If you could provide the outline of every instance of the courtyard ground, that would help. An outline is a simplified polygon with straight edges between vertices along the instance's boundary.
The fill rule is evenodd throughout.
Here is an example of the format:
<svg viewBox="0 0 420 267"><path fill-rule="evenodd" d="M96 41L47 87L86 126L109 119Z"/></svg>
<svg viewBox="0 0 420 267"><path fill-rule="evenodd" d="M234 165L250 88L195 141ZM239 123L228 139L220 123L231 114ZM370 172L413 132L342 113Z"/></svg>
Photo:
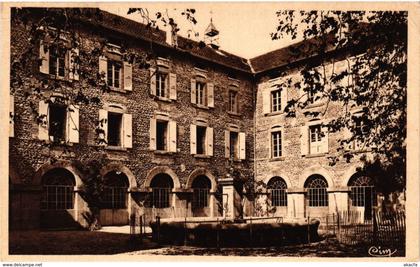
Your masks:
<svg viewBox="0 0 420 267"><path fill-rule="evenodd" d="M204 248L188 246L159 246L147 237L142 243L130 241L129 227L106 227L99 231L29 231L13 231L10 233L9 254L44 255L113 255L117 254L130 255L200 255L207 256L211 255L230 256L264 256L303 257L361 257L368 256L367 248L362 246L349 246L340 244L335 237L330 236L318 242L307 244L294 245L278 247L256 248Z"/></svg>

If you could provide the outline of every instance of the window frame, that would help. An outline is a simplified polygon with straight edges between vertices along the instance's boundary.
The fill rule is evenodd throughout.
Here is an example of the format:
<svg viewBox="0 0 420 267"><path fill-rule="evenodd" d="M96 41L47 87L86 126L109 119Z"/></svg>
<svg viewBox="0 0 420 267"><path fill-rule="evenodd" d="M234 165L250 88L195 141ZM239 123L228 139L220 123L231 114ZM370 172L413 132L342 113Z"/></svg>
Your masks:
<svg viewBox="0 0 420 267"><path fill-rule="evenodd" d="M235 115L239 114L239 91L237 87L231 86L230 87L228 93L228 112L231 114L235 114ZM232 98L232 94L234 95Z"/></svg>
<svg viewBox="0 0 420 267"><path fill-rule="evenodd" d="M274 89L270 90L270 111L271 113L275 113L282 112L282 89L280 88L276 88L278 89ZM276 103L276 104L274 103L275 101Z"/></svg>
<svg viewBox="0 0 420 267"><path fill-rule="evenodd" d="M310 155L314 155L323 153L323 142L323 138L326 138L326 136L322 134L322 128L321 124L314 124L308 126L309 136L309 153ZM313 129L318 129L318 131L312 132ZM315 137L315 141L313 141L313 137Z"/></svg>
<svg viewBox="0 0 420 267"><path fill-rule="evenodd" d="M107 85L111 88L118 91L122 90L122 80L123 74L122 76L123 70L123 62L118 60L112 59L111 60L108 56L107 58ZM116 66L118 66L118 86L115 85L116 77ZM112 77L109 77L110 71L109 73L111 67L111 71ZM112 84L108 83L111 81Z"/></svg>

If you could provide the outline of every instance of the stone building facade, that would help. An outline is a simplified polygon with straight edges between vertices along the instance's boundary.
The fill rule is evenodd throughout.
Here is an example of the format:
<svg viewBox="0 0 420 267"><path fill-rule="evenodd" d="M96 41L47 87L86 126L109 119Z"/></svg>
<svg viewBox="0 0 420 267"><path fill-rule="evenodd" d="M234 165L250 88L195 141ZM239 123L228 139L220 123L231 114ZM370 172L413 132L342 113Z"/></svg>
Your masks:
<svg viewBox="0 0 420 267"><path fill-rule="evenodd" d="M10 229L33 228L87 227L92 221L93 212L86 195L86 174L81 171L77 162L99 159L106 155L100 173L103 180L103 204L96 213L102 225L127 225L131 214L142 214L150 221L157 215L166 218L200 217L211 218L226 216L228 197L236 201L229 212L246 216L256 216L255 208L259 200L277 208L272 214L289 218L316 217L341 210L356 209L363 210L373 208L364 204L369 201L373 204L373 188L370 181L356 172L357 163L349 164L342 162L330 168L327 157L334 153L340 134L320 135L319 123L334 117L339 112L340 106L332 107L323 117L310 119L301 114L294 118L286 118L283 109L288 100L300 95L293 87L276 89L275 83L286 76L296 80L299 67L284 69L287 56L285 48L248 60L210 46L200 47L198 43L160 30L149 30L142 24L103 11L93 10L90 16L81 15L78 19L78 27L70 30L77 33L81 41L79 49L70 48L61 56L51 48L44 50L45 43L30 44L28 27L11 22L11 68L22 52L29 48L37 51L41 64L33 60L29 77L23 77L21 83L12 86L10 111L15 119L11 120L9 141ZM28 97L28 92L45 79L53 79L59 87L73 91L82 90L92 98L100 98L102 104L84 104L69 106L55 90L46 90L41 92L49 101ZM73 54L82 55L78 68L96 73L110 89L103 92L101 83L93 86L73 67L71 59ZM128 54L143 57L151 53L155 56L146 68L126 60ZM253 199L248 193L257 181L263 181L269 188ZM97 56L94 64L82 61L84 53L95 54L100 49L102 53ZM61 146L48 147L52 137L65 140ZM315 101L308 109L321 109L324 103ZM353 194L362 196L364 203L352 198ZM35 106L42 121L30 110Z"/></svg>

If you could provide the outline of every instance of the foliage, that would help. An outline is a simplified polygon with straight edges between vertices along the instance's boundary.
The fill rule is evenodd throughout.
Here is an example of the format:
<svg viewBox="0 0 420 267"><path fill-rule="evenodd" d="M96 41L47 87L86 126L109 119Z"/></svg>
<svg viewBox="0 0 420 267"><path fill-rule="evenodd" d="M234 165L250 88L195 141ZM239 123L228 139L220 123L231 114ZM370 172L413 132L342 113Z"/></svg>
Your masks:
<svg viewBox="0 0 420 267"><path fill-rule="evenodd" d="M330 157L331 164L335 165L339 159L349 161L358 155L350 147L357 145L360 151L370 151L359 158L365 163L361 171L375 173L376 181L385 192L392 190L405 188L406 138L407 68L407 12L381 11L366 12L362 11L299 11L277 11L278 21L277 30L270 35L274 41L289 36L293 39L302 37L303 41L291 46L289 52L291 56L290 62L307 59L299 68L299 82L293 82L291 77L279 86L293 87L304 92L299 99L289 100L286 109L290 118L296 116L297 109L303 111L306 117L317 118L334 111L331 106L341 106L342 110L336 114L334 119L325 124L330 132L348 131L339 141L340 145L336 154ZM314 102L325 102L322 108L312 108Z"/></svg>

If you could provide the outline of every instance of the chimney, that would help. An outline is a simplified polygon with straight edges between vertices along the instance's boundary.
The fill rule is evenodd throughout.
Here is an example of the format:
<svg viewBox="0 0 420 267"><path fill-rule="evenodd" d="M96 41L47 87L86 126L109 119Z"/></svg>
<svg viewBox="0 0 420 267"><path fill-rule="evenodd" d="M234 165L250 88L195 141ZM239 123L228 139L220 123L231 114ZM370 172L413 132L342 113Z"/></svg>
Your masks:
<svg viewBox="0 0 420 267"><path fill-rule="evenodd" d="M169 22L166 27L166 43L170 45L171 46L177 47L178 46L177 41L177 30L178 32L177 24L174 23L173 19L170 19Z"/></svg>

